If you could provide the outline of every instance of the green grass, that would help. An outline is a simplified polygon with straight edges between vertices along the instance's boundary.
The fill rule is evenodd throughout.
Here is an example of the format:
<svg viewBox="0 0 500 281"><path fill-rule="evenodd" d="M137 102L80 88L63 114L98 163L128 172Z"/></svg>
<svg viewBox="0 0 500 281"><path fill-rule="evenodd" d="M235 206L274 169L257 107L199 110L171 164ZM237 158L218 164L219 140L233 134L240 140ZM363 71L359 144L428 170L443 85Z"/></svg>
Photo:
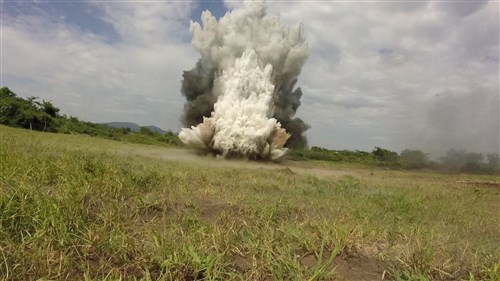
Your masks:
<svg viewBox="0 0 500 281"><path fill-rule="evenodd" d="M307 163L307 169L295 162L272 166L230 167L219 165L220 161L167 161L154 156L162 149L80 136L45 134L0 126L0 279L6 280L339 280L388 280L500 280L500 203L500 184L497 176L451 175L421 172L393 171L380 169ZM323 169L321 173L314 173L315 167Z"/></svg>

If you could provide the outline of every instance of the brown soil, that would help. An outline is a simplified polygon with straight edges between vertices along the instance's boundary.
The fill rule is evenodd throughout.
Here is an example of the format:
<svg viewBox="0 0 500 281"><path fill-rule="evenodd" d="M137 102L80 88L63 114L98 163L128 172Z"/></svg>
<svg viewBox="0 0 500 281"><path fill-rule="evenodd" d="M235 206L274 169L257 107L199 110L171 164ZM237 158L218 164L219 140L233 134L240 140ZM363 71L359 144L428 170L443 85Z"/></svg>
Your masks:
<svg viewBox="0 0 500 281"><path fill-rule="evenodd" d="M341 258L334 260L333 264L334 264L338 279L339 280L359 281L384 280L385 271L383 270L384 266L380 261L372 259L367 259L359 257L352 257L348 258Z"/></svg>
<svg viewBox="0 0 500 281"><path fill-rule="evenodd" d="M228 203L204 198L206 199L202 199L199 203L201 207L201 217L209 221L215 221L223 211L229 208L230 204Z"/></svg>
<svg viewBox="0 0 500 281"><path fill-rule="evenodd" d="M355 256L344 257L342 256L337 256L333 261L331 267L334 268L335 276L335 280L358 281L376 281L384 280L385 274L384 265L380 260L366 258ZM302 258L300 262L305 266L314 267L318 267L318 260L314 254L309 254Z"/></svg>
<svg viewBox="0 0 500 281"><path fill-rule="evenodd" d="M500 188L500 182L488 181L474 181L460 180L462 181L457 181L457 183L468 185L479 186L495 188Z"/></svg>

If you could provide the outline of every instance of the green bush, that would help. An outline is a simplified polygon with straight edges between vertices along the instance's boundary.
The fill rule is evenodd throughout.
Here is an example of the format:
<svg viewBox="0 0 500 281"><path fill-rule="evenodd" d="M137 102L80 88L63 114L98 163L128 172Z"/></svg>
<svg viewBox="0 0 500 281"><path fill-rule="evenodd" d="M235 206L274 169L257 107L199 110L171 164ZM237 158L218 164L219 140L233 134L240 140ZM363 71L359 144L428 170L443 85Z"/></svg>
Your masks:
<svg viewBox="0 0 500 281"><path fill-rule="evenodd" d="M59 114L60 109L54 106L51 102L43 100L41 102L35 97L24 99L18 96L8 88L6 87L0 89L0 123L8 126L40 131L44 131L67 134L84 134L92 136L114 140L155 145L161 145L178 146L182 144L177 135L170 132L164 135L153 131L146 127L141 127L140 132L136 133L132 132L129 128L115 128L102 124L98 124L79 120L78 118Z"/></svg>

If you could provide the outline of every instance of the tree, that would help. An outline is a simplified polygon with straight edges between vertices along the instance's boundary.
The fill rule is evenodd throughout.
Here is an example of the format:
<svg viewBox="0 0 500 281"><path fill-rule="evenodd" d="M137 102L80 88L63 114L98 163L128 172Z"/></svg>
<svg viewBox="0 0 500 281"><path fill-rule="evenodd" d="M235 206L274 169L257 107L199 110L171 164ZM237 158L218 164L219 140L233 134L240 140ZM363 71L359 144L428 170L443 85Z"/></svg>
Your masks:
<svg viewBox="0 0 500 281"><path fill-rule="evenodd" d="M473 173L477 173L481 172L481 165L484 158L483 154L480 153L468 152L465 155L465 165L459 169L463 172Z"/></svg>
<svg viewBox="0 0 500 281"><path fill-rule="evenodd" d="M147 127L141 127L139 133L140 131L140 134L146 135L150 135L150 136L155 134L155 132L154 132L150 129Z"/></svg>
<svg viewBox="0 0 500 281"><path fill-rule="evenodd" d="M483 164L484 155L480 153L471 152L467 152L463 150L450 149L444 157L441 157L442 165L444 168L450 171L458 171L472 173L478 173L484 170L484 162Z"/></svg>
<svg viewBox="0 0 500 281"><path fill-rule="evenodd" d="M488 164L488 168L492 170L493 171L500 169L500 157L498 153L490 153L488 154L487 155Z"/></svg>
<svg viewBox="0 0 500 281"><path fill-rule="evenodd" d="M452 149L447 151L446 155L440 158L443 167L449 170L454 171L458 171L461 167L465 166L466 161L465 160L465 150L460 150Z"/></svg>
<svg viewBox="0 0 500 281"><path fill-rule="evenodd" d="M16 123L20 125L24 128L28 128L31 130L35 129L36 130L40 130L45 131L48 123L50 123L51 119L50 115L42 111L37 109L33 104L29 104L25 103L20 107L16 116Z"/></svg>
<svg viewBox="0 0 500 281"><path fill-rule="evenodd" d="M6 125L13 126L13 119L20 105L19 101L16 98L15 94L9 91L9 89L4 87L0 89L0 124L4 124Z"/></svg>
<svg viewBox="0 0 500 281"><path fill-rule="evenodd" d="M484 157L482 153L466 152L464 156L466 164L467 163L472 163L479 164L482 162L483 162Z"/></svg>
<svg viewBox="0 0 500 281"><path fill-rule="evenodd" d="M375 147L375 148L372 152L372 153L377 160L384 162L395 162L397 161L399 157L397 153L379 147Z"/></svg>
<svg viewBox="0 0 500 281"><path fill-rule="evenodd" d="M13 92L7 87L2 87L0 90L0 99L9 98L15 98L16 96L17 95Z"/></svg>
<svg viewBox="0 0 500 281"><path fill-rule="evenodd" d="M46 113L52 117L57 117L60 110L60 109L56 107L49 101L47 101L43 100L43 101L40 105L42 110Z"/></svg>
<svg viewBox="0 0 500 281"><path fill-rule="evenodd" d="M423 168L427 166L429 155L419 150L412 150L406 149L401 152L401 153L399 157L399 161L404 168L413 169L419 169Z"/></svg>
<svg viewBox="0 0 500 281"><path fill-rule="evenodd" d="M29 97L26 99L19 97L7 87L5 87L0 89L0 123L10 126L26 128L45 131L52 121L52 118L56 116L59 109L55 107L49 102L44 101L41 103L37 101L38 97Z"/></svg>

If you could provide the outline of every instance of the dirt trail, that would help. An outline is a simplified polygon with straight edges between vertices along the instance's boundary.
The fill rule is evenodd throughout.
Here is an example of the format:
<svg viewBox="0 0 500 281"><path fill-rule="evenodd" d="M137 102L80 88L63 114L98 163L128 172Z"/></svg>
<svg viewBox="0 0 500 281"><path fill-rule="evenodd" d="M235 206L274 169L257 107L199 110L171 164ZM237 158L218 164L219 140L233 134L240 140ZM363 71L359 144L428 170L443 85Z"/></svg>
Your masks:
<svg viewBox="0 0 500 281"><path fill-rule="evenodd" d="M307 175L311 175L323 178L336 178L347 175L358 175L361 173L370 173L366 170L349 168L349 169L328 168L311 165L310 167L304 167L303 163L299 163L295 161L287 160L279 163L254 161L235 159L219 159L213 156L197 155L195 151L179 148L167 148L145 147L134 147L120 152L131 155L143 156L171 161L177 161L181 163L213 167L233 168L244 169L277 169L281 170L286 169L295 174Z"/></svg>
<svg viewBox="0 0 500 281"><path fill-rule="evenodd" d="M92 138L92 142L85 142L85 136L79 135L78 136L66 135L61 136L57 134L52 135L48 134L35 138L40 142L48 145L52 145L56 142L60 143L62 138L64 138L63 143L67 149L74 150L84 149L101 152L109 152L113 154L147 157L157 159L201 166L244 169L277 169L281 170L285 169L290 172L303 175L311 175L323 178L338 178L347 175L357 176L371 173L366 169L358 169L351 167L327 167L309 162L299 162L288 160L279 163L233 159L219 159L213 156L199 155L194 151L186 148L170 147L162 147L149 145L120 142L96 138Z"/></svg>

